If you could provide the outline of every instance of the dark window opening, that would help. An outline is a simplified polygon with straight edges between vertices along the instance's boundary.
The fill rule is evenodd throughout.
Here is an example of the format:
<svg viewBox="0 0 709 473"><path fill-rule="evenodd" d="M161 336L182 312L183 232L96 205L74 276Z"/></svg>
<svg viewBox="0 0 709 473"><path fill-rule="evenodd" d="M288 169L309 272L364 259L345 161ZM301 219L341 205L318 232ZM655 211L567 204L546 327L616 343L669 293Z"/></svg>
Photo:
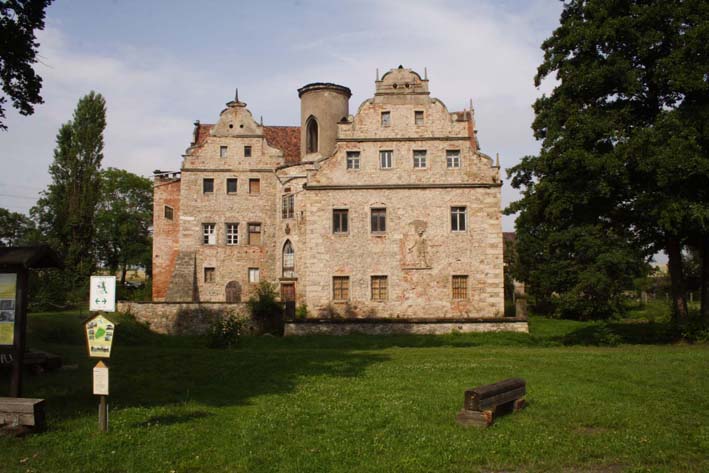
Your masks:
<svg viewBox="0 0 709 473"><path fill-rule="evenodd" d="M312 116L308 121L307 125L306 136L306 153L314 153L318 151L318 126L317 121Z"/></svg>

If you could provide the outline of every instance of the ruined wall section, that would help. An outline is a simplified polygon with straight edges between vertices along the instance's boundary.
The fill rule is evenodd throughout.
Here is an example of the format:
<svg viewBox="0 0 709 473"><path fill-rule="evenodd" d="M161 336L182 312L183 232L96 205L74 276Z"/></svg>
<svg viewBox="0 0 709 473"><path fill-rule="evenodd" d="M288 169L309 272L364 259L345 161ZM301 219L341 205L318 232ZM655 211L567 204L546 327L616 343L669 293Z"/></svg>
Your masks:
<svg viewBox="0 0 709 473"><path fill-rule="evenodd" d="M179 245L179 227L181 183L177 173L170 175L156 176L154 180L153 225L153 243L152 266L153 270L152 283L152 297L154 301L164 301L174 267ZM172 211L166 211L166 207Z"/></svg>

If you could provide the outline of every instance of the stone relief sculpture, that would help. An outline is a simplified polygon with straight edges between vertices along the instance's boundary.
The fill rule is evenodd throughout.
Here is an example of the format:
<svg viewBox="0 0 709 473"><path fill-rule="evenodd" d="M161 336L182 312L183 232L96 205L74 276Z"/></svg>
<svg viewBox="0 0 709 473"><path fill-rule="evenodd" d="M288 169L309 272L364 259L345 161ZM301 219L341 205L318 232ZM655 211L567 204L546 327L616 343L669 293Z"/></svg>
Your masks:
<svg viewBox="0 0 709 473"><path fill-rule="evenodd" d="M402 269L431 269L430 259L429 245L427 240L424 235L427 228L427 222L420 220L415 220L410 223L413 229L413 234L408 234L403 237L401 244L401 265Z"/></svg>

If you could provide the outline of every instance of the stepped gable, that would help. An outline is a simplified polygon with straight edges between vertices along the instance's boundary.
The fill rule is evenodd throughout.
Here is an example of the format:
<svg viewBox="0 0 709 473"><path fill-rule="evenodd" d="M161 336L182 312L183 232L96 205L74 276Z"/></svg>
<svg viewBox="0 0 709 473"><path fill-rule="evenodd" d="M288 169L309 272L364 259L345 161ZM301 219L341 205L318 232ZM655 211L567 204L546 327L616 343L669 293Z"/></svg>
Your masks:
<svg viewBox="0 0 709 473"><path fill-rule="evenodd" d="M301 129L297 126L263 126L263 132L264 136L269 145L283 151L285 160L287 164L292 164L300 161L300 139Z"/></svg>

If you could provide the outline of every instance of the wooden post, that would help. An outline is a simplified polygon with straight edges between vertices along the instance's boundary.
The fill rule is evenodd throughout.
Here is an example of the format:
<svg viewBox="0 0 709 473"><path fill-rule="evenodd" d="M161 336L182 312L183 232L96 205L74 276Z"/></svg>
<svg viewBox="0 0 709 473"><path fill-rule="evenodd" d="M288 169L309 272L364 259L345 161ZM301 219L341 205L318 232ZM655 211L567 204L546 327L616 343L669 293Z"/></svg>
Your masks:
<svg viewBox="0 0 709 473"><path fill-rule="evenodd" d="M28 270L24 268L20 268L17 272L16 289L16 298L14 336L14 349L13 364L10 388L10 397L21 397L22 393L24 360L26 345L26 328L27 302Z"/></svg>
<svg viewBox="0 0 709 473"><path fill-rule="evenodd" d="M108 409L107 396L101 394L99 405L99 429L103 432L108 432Z"/></svg>

